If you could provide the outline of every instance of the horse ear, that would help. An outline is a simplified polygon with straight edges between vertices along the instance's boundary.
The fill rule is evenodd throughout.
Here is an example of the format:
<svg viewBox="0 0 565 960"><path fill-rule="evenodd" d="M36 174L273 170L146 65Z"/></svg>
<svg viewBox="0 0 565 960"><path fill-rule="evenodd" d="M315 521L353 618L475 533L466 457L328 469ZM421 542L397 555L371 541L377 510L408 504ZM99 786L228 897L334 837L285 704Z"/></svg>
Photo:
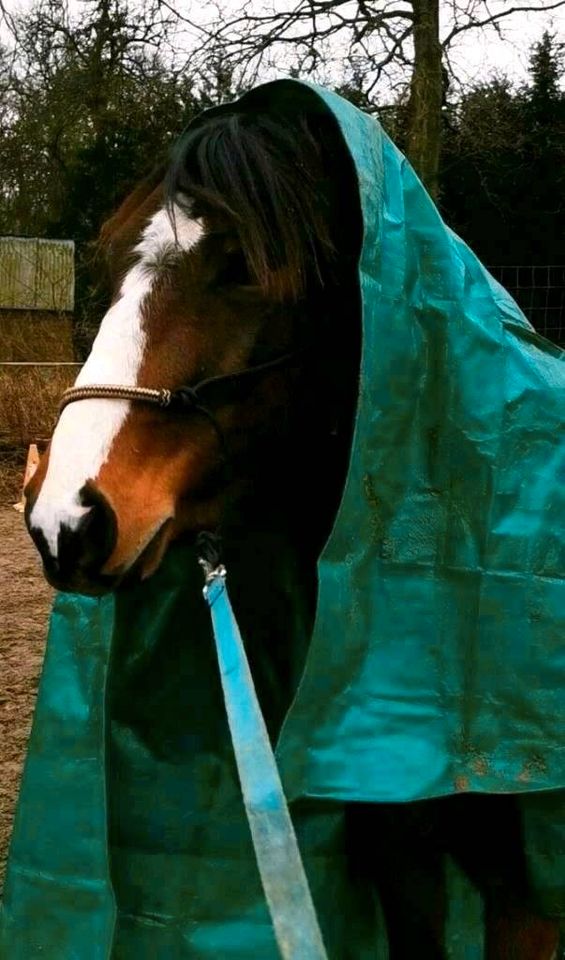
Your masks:
<svg viewBox="0 0 565 960"><path fill-rule="evenodd" d="M98 235L97 249L100 253L107 256L111 252L112 242L112 237L115 231L115 218L113 215L103 222Z"/></svg>
<svg viewBox="0 0 565 960"><path fill-rule="evenodd" d="M98 242L101 247L111 248L113 237L118 234L129 220L142 209L152 195L162 189L166 168L162 165L156 168L124 198L117 210L107 219L103 223L99 232Z"/></svg>
<svg viewBox="0 0 565 960"><path fill-rule="evenodd" d="M140 184L128 195L114 214L103 222L98 235L97 252L106 262L112 275L118 261L123 260L134 244L145 221L153 214L164 201L163 183L165 170L162 166L156 170Z"/></svg>

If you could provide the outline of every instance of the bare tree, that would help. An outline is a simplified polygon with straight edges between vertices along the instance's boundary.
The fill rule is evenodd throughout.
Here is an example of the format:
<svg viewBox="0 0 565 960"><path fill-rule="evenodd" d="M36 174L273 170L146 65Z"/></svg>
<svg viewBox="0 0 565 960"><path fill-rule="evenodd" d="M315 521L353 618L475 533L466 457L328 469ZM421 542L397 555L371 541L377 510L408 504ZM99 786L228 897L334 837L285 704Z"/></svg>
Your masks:
<svg viewBox="0 0 565 960"><path fill-rule="evenodd" d="M237 68L246 82L253 81L275 64L299 75L312 74L323 79L335 79L340 64L347 63L361 90L362 102L370 104L378 87L386 83L387 88L405 92L407 100L407 152L414 166L432 193L436 193L441 139L441 111L447 84L454 74L449 54L464 32L492 29L500 33L504 22L519 13L530 12L548 13L565 5L565 0L442 0L349 0L298 0L267 5L259 0L248 0L235 16L218 7L206 25L199 27L203 40L200 50L205 51L210 46L221 50L225 63ZM195 25L172 0L159 1L194 30Z"/></svg>
<svg viewBox="0 0 565 960"><path fill-rule="evenodd" d="M245 0L236 14L228 0L204 0L204 7L194 5L194 16L185 0L150 0L136 4L134 0L82 0L82 9L95 8L98 17L84 17L84 32L97 30L95 49L100 50L99 69L117 53L136 75L151 62L148 53L166 60L177 74L188 73L204 92L223 91L228 76L230 87L247 87L274 68L299 76L309 75L324 82L355 90L357 100L366 109L377 109L376 93L384 88L405 103L405 129L407 154L430 191L436 194L441 143L442 109L449 83L458 81L451 57L462 35L471 31L500 31L516 14L529 12L548 13L565 6L565 0ZM37 0L37 49L23 49L34 41L28 32L23 44L18 36L18 17L10 14L11 0L0 0L0 17L17 42L15 47L25 53L28 64L49 64L82 36L70 27L68 0ZM116 34L123 49L111 49ZM99 85L93 76L93 97ZM123 25L117 35L115 25Z"/></svg>

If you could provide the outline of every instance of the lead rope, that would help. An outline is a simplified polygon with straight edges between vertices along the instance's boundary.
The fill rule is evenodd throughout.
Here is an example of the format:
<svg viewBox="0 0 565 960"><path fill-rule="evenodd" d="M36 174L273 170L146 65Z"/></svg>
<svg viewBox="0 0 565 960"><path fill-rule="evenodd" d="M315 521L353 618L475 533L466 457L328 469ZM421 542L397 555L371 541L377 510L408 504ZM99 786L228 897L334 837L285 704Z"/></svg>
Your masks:
<svg viewBox="0 0 565 960"><path fill-rule="evenodd" d="M218 539L212 535L200 535L198 547L200 556L199 562L205 573L204 596L210 608L226 710L246 812L263 889L271 917L280 954L283 960L328 960L279 773L257 697L241 636L230 602L226 586L226 568L219 562Z"/></svg>

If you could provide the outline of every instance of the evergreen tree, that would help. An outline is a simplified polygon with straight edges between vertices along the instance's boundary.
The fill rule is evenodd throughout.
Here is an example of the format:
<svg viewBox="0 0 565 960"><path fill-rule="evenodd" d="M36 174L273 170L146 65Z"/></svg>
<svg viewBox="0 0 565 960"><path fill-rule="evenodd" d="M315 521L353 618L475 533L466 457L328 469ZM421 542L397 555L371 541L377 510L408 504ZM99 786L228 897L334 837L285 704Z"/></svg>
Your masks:
<svg viewBox="0 0 565 960"><path fill-rule="evenodd" d="M565 247L563 232L565 193L565 96L560 87L564 72L562 51L552 35L545 32L540 41L534 45L530 61L530 81L516 91L505 77L498 77L476 86L464 94L456 105L450 108L444 142L441 176L441 203L447 219L488 264L549 264L561 261Z"/></svg>
<svg viewBox="0 0 565 960"><path fill-rule="evenodd" d="M0 233L74 239L76 246L76 316L80 332L98 322L103 308L98 296L101 264L92 260L93 242L103 221L114 211L123 197L156 165L165 160L173 140L202 105L193 78L166 65L160 35L154 22L129 12L124 0L90 0L73 22L68 19L64 0L42 0L27 13L20 16L17 27L19 55L9 79L10 106L0 117Z"/></svg>
<svg viewBox="0 0 565 960"><path fill-rule="evenodd" d="M559 87L565 73L562 44L557 43L555 36L546 31L539 42L534 45L529 64L530 81L521 93L524 115L524 132L519 153L521 163L523 192L519 206L520 224L526 247L524 262L552 264L562 261L565 243L565 94Z"/></svg>

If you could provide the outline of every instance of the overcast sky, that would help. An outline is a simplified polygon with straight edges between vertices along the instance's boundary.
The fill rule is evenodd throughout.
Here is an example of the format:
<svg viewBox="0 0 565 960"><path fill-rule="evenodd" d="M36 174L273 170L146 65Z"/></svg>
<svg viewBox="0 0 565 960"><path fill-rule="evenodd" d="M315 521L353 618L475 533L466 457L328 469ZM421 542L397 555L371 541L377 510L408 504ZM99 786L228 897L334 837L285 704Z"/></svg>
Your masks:
<svg viewBox="0 0 565 960"><path fill-rule="evenodd" d="M535 13L517 13L501 21L502 39L494 29L475 30L461 34L451 54L456 76L465 84L485 78L495 71L505 73L518 83L526 78L528 59L532 44L539 39L545 28L555 32L561 41L565 41L565 7L551 11ZM194 3L189 0L177 0L178 10L187 11L196 19L206 5L206 1ZM453 0L445 0L441 3L442 15L442 28L444 32L449 29ZM491 0L489 7L492 12L512 5L521 5L528 0ZM33 0L4 0L4 6L9 12L28 7ZM222 7L239 13L242 4L236 0L220 0ZM80 8L79 0L68 0L71 10ZM540 5L544 3L550 5L554 0L533 0ZM292 6L292 0L283 0L282 7ZM0 24L0 38L6 39L6 33ZM463 6L471 0L461 0L460 6Z"/></svg>
<svg viewBox="0 0 565 960"><path fill-rule="evenodd" d="M463 82L484 77L497 69L519 82L526 78L528 60L532 45L540 38L544 29L555 32L561 41L565 41L565 7L546 13L517 13L501 22L501 28L504 37L502 41L493 29L472 31L461 36L454 59L458 67L458 74ZM502 0L502 2L490 4L492 11L510 5L510 0ZM450 4L444 2L443 7L447 8Z"/></svg>

